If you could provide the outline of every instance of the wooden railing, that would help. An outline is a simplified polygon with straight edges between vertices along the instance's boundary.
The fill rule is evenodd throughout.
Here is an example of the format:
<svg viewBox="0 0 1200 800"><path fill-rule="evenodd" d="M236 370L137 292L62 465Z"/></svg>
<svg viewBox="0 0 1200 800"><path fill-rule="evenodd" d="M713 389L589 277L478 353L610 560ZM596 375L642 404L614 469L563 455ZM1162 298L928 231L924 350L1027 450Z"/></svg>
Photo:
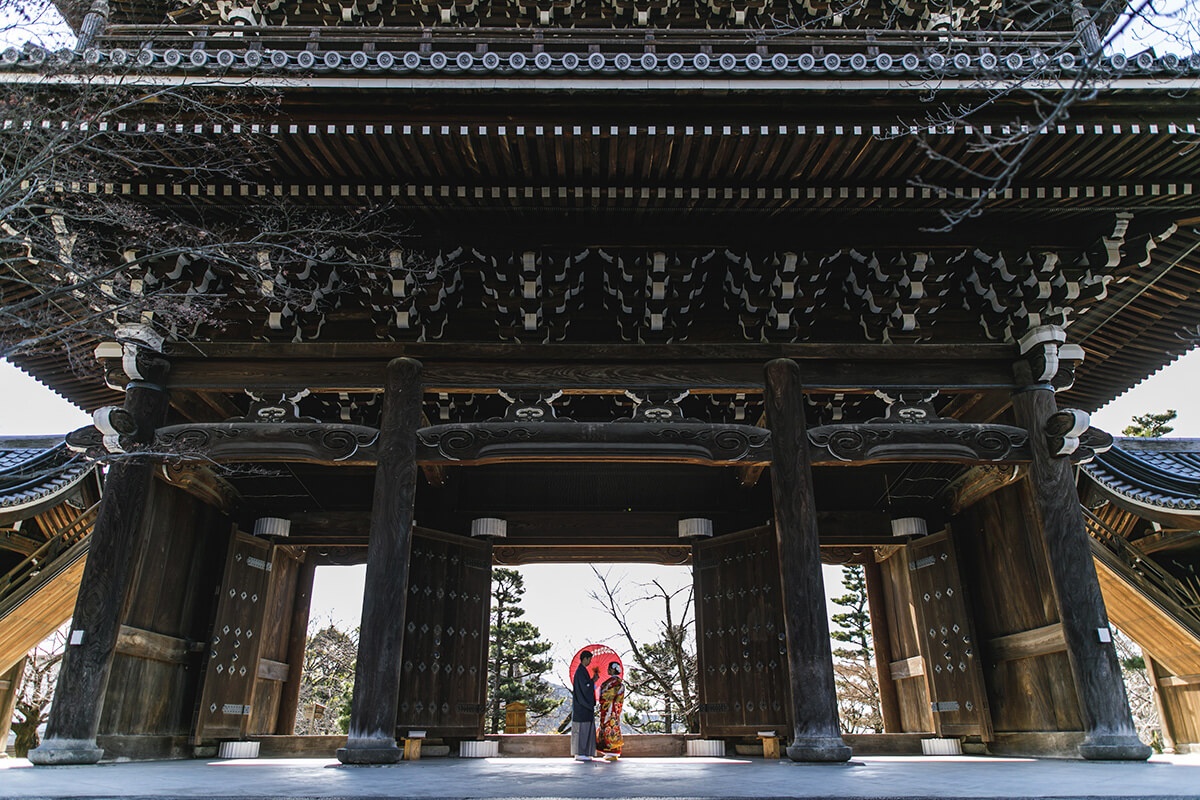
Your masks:
<svg viewBox="0 0 1200 800"><path fill-rule="evenodd" d="M69 550L90 537L99 509L99 501L83 511L75 518L61 527L40 547L0 578L0 608L4 605L6 599L34 580L46 569L51 567L57 559Z"/></svg>
<svg viewBox="0 0 1200 800"><path fill-rule="evenodd" d="M1186 618L1182 621L1187 623L1194 630L1200 631L1200 579L1184 580L1172 574L1138 549L1085 506L1083 510L1086 528L1092 539L1102 545L1126 568L1169 599Z"/></svg>

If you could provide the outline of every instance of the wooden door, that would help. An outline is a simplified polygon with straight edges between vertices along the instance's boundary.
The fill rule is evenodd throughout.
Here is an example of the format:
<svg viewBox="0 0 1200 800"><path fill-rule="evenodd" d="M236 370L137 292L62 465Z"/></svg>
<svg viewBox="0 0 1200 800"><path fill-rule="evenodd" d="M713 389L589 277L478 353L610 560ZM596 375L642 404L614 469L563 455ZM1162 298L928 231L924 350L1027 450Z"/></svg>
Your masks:
<svg viewBox="0 0 1200 800"><path fill-rule="evenodd" d="M472 737L482 735L484 722L491 583L491 543L416 527L412 541L397 723L397 736L407 736L409 730L425 730L429 736Z"/></svg>
<svg viewBox="0 0 1200 800"><path fill-rule="evenodd" d="M271 543L242 532L236 532L228 553L213 629L210 637L202 680L203 684L196 725L196 740L241 739L247 735L254 702L254 691L258 673L260 644L263 639L263 622L267 606L273 568Z"/></svg>
<svg viewBox="0 0 1200 800"><path fill-rule="evenodd" d="M985 741L992 738L991 722L979 655L980 651L959 573L952 537L948 529L911 542L906 548L913 600L917 614L918 631L935 730L941 736L980 735Z"/></svg>
<svg viewBox="0 0 1200 800"><path fill-rule="evenodd" d="M698 670L699 716L701 733L708 736L751 735L761 730L774 729L784 735L791 730L791 703L780 582L780 569L774 529L768 526L698 542L693 549Z"/></svg>

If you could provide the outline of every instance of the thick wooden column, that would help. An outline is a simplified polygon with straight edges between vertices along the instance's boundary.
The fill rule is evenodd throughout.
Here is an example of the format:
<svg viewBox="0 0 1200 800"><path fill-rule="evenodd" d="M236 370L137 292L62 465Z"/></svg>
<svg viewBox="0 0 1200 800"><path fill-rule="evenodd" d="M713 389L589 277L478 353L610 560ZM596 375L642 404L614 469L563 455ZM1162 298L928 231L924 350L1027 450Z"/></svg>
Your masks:
<svg viewBox="0 0 1200 800"><path fill-rule="evenodd" d="M139 535L154 466L151 456L129 455L120 457L109 468L82 578L45 736L40 746L29 752L30 762L40 765L96 763L104 754L96 739L107 684L139 544ZM154 429L163 423L168 407L168 393L156 384L135 380L127 386L124 408L129 422L137 431L128 435L128 441L141 444L152 441Z"/></svg>
<svg viewBox="0 0 1200 800"><path fill-rule="evenodd" d="M869 614L883 725L885 733L901 733L903 729L897 692L891 673L892 654L884 596L885 590L880 565L872 559L863 565L865 577Z"/></svg>
<svg viewBox="0 0 1200 800"><path fill-rule="evenodd" d="M1046 549L1070 664L1077 687L1086 736L1078 751L1084 759L1111 760L1145 760L1152 750L1139 740L1134 727L1102 597L1069 458L1051 456L1045 430L1047 420L1058 411L1052 386L1034 382L1028 363L1019 361L1016 367L1018 384L1028 387L1013 394L1013 405L1018 424L1028 430L1032 455L1029 475Z"/></svg>
<svg viewBox="0 0 1200 800"><path fill-rule="evenodd" d="M311 605L311 599L317 561L310 552L300 566L294 597L287 650L288 676L282 687L275 733L279 735L294 735L304 665L304 658Z"/></svg>
<svg viewBox="0 0 1200 800"><path fill-rule="evenodd" d="M338 759L345 764L396 763L403 754L394 741L401 668L413 510L416 486L416 434L421 418L421 364L413 359L399 358L388 363L380 424L380 436L369 537L363 608L347 747L338 750Z"/></svg>
<svg viewBox="0 0 1200 800"><path fill-rule="evenodd" d="M10 731L17 697L19 693L28 657L23 657L12 667L6 672L0 675L0 758L5 758L5 749Z"/></svg>
<svg viewBox="0 0 1200 800"><path fill-rule="evenodd" d="M820 560L817 521L799 367L789 359L776 359L766 365L765 396L767 419L771 433L773 458L771 472L776 534L780 560L781 588L794 719L794 736L786 752L793 761L839 762L848 760L852 752L840 736L830 637Z"/></svg>

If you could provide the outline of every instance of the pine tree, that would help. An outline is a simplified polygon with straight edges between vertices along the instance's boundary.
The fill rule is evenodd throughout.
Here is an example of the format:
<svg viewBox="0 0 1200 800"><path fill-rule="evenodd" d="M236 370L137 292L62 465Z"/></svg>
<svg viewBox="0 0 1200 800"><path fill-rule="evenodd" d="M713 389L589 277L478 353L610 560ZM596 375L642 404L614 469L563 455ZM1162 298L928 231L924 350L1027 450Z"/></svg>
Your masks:
<svg viewBox="0 0 1200 800"><path fill-rule="evenodd" d="M1176 419L1178 411L1170 409L1165 412L1156 414L1150 413L1132 417L1132 424L1123 429L1123 434L1132 437L1158 438L1170 433L1174 430L1173 426L1166 424Z"/></svg>
<svg viewBox="0 0 1200 800"><path fill-rule="evenodd" d="M832 600L847 611L831 615L836 628L831 633L832 638L843 645L834 649L835 673L839 703L839 712L844 732L855 733L870 731L881 732L883 728L879 700L879 691L873 656L873 649L864 570L861 566L844 566L842 584L848 593Z"/></svg>
<svg viewBox="0 0 1200 800"><path fill-rule="evenodd" d="M520 701L526 705L528 716L534 720L547 715L560 704L552 698L550 684L542 677L551 669L552 661L545 657L552 644L543 640L537 627L522 618L525 612L520 603L525 591L523 576L516 570L498 568L493 570L488 692L489 702L489 731L494 734L503 731L506 703Z"/></svg>

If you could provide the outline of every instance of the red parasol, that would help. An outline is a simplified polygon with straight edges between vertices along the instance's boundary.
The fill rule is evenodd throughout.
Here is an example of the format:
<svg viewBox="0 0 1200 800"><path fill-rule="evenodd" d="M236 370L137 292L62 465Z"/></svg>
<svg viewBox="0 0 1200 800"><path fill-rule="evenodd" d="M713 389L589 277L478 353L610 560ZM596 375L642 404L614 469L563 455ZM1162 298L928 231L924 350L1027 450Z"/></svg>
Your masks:
<svg viewBox="0 0 1200 800"><path fill-rule="evenodd" d="M592 644L580 649L572 659L569 670L570 681L568 685L573 683L575 673L580 664L580 654L585 650L591 651L593 657L589 665L589 669L595 681L597 693L597 700L600 687L607 678L609 664L614 663L621 665L621 673L624 677L624 669L622 660L615 650L605 645Z"/></svg>

